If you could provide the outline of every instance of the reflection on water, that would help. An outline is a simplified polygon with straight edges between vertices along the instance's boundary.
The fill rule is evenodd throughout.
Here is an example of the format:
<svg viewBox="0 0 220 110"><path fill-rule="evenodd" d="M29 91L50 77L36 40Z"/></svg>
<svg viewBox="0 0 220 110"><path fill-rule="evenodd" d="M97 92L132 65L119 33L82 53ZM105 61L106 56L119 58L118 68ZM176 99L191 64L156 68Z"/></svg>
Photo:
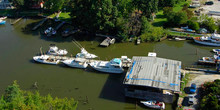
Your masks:
<svg viewBox="0 0 220 110"><path fill-rule="evenodd" d="M124 97L124 91L122 83L125 74L116 75L100 73L89 69L84 70L65 67L64 65L54 65L36 64L31 60L33 56L40 52L40 47L42 47L44 52L48 50L50 44L56 44L60 48L67 49L69 53L68 55L74 55L80 51L80 49L72 43L72 37L64 38L58 35L57 37L47 38L40 34L47 26L43 26L36 31L30 31L39 20L34 20L26 19L12 26L10 24L10 20L7 20L7 24L4 26L0 26L0 49L1 53L0 58L1 60L0 65L1 69L0 86L0 94L3 93L5 88L15 80L17 80L21 88L27 90L33 90L32 86L34 82L38 82L39 87L38 89L43 96L49 93L53 96L64 97L72 97L79 101L79 110L86 110L90 108L98 110L116 110L131 109L135 107L135 100L131 102ZM131 58L133 56L147 56L148 52L156 52L159 57L167 58L182 61L183 65L188 67L195 66L197 60L204 56L211 56L212 54L210 51L213 47L207 47L198 45L191 41L168 41L149 43L143 43L139 45L134 45L134 43L117 43L106 48L100 47L98 45L103 38L95 38L91 36L86 37L90 40L85 40L85 36L73 37L78 40L81 45L86 48L88 52L96 54L102 60L110 60L113 58L125 55ZM166 108L171 110L171 105L167 104ZM137 109L146 109L142 106L138 106ZM85 104L86 99L89 103Z"/></svg>

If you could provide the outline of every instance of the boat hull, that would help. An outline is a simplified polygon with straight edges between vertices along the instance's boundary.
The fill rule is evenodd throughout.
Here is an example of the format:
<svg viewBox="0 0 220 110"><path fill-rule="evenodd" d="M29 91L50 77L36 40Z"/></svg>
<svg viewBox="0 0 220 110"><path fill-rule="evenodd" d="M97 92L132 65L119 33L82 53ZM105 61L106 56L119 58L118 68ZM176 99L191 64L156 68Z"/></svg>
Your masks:
<svg viewBox="0 0 220 110"><path fill-rule="evenodd" d="M34 58L33 56L33 60L39 63L47 64L56 65L61 61L59 60L55 60L57 61L50 62L45 59L43 60L39 59L39 56L35 56Z"/></svg>
<svg viewBox="0 0 220 110"><path fill-rule="evenodd" d="M98 64L93 62L88 65L95 70L100 72L111 73L119 74L124 72L122 68L116 68L118 69L114 68L114 69L109 68L105 68L97 67L97 65L95 64Z"/></svg>
<svg viewBox="0 0 220 110"><path fill-rule="evenodd" d="M199 37L198 37L194 38L194 40L195 42L200 44L209 46L220 47L220 43L216 43L203 41L199 40Z"/></svg>
<svg viewBox="0 0 220 110"><path fill-rule="evenodd" d="M76 68L80 68L83 69L87 68L88 64L86 62L82 64L75 63L73 62L72 64L72 60L70 61L71 60L67 60L62 62L64 63L64 64L70 67Z"/></svg>
<svg viewBox="0 0 220 110"><path fill-rule="evenodd" d="M165 109L165 105L162 101L161 103L162 105L161 106L157 105L153 105L151 101L141 101L141 103L150 108L159 109Z"/></svg>
<svg viewBox="0 0 220 110"><path fill-rule="evenodd" d="M1 23L0 21L0 25L4 25L6 22L7 21L2 21Z"/></svg>

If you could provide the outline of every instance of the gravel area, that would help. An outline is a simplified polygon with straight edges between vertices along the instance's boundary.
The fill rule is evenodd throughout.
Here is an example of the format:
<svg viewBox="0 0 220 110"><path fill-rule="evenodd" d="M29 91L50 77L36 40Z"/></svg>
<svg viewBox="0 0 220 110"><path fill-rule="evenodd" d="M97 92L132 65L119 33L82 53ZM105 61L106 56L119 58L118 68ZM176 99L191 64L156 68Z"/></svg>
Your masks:
<svg viewBox="0 0 220 110"><path fill-rule="evenodd" d="M203 9L202 13L204 14L208 14L210 10L211 11L219 12L220 13L220 1L216 0L209 0L214 2L214 4L212 5L203 5L199 8L201 9L202 8ZM220 15L219 16L215 15L212 15L212 17L216 19L220 19Z"/></svg>
<svg viewBox="0 0 220 110"><path fill-rule="evenodd" d="M198 89L201 85L202 84L206 82L213 81L216 79L220 79L220 75L218 74L207 74L205 75L198 75L198 76L194 78L190 81L189 82L187 85L187 87L190 87L192 83L195 83L197 86L197 90L195 94L195 103L194 101L195 104L191 106L192 108L198 110L199 105L198 104L198 99L200 98L200 94L197 93L199 93L199 89Z"/></svg>

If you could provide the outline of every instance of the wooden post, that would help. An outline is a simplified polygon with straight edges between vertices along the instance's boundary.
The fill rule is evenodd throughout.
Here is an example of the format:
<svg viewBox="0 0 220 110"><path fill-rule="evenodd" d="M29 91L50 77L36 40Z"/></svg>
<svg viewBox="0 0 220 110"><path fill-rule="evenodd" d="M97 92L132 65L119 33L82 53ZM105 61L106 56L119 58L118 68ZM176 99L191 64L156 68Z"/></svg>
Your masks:
<svg viewBox="0 0 220 110"><path fill-rule="evenodd" d="M41 46L40 49L41 55L43 55L42 48Z"/></svg>

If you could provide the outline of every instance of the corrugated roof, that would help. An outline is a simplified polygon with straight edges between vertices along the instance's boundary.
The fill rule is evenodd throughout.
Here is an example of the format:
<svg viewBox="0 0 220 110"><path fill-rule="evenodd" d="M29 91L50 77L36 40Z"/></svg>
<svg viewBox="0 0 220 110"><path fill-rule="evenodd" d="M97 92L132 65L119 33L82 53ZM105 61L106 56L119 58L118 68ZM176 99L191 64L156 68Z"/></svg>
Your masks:
<svg viewBox="0 0 220 110"><path fill-rule="evenodd" d="M134 56L132 59L132 65L126 75L124 82L124 84L131 85L146 86L158 88L171 90L176 91L180 91L180 79L181 75L180 71L181 67L181 62L179 61L166 59L162 58L154 57L142 57Z"/></svg>

